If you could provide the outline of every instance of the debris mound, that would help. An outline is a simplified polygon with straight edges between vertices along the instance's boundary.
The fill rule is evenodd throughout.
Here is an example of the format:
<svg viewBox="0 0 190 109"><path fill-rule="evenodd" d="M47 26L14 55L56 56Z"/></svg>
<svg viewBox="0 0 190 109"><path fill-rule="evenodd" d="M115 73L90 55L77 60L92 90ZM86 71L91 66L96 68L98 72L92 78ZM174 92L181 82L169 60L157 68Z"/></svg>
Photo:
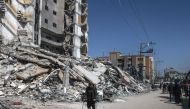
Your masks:
<svg viewBox="0 0 190 109"><path fill-rule="evenodd" d="M63 55L53 53L39 48L34 46L22 46L13 44L15 45L1 46L0 51L0 97L13 96L27 97L35 100L46 101L54 100L59 101L65 101L69 102L80 101L81 97L85 90L89 82L90 82L96 85L98 92L98 100L112 100L118 96L126 96L140 93L148 91L148 86L136 80L126 72L115 66L114 66L108 62L100 62L96 60L83 56L80 60L73 57L67 57Z"/></svg>

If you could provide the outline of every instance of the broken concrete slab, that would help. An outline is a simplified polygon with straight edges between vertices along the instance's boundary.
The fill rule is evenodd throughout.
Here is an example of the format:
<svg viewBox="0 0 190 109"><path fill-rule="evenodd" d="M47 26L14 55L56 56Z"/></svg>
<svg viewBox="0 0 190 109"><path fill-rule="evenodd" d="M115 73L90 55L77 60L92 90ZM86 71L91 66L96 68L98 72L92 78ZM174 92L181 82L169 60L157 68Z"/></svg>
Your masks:
<svg viewBox="0 0 190 109"><path fill-rule="evenodd" d="M40 92L44 94L49 94L53 92L49 89L40 89Z"/></svg>
<svg viewBox="0 0 190 109"><path fill-rule="evenodd" d="M22 85L18 86L19 90L18 93L21 93L25 91L29 86L30 85Z"/></svg>
<svg viewBox="0 0 190 109"><path fill-rule="evenodd" d="M0 96L3 96L4 94L4 92L0 91Z"/></svg>
<svg viewBox="0 0 190 109"><path fill-rule="evenodd" d="M17 78L21 79L22 80L26 80L33 77L41 75L45 73L48 73L49 69L42 68L37 66L32 66L34 67L31 67L26 70L22 72L16 73Z"/></svg>
<svg viewBox="0 0 190 109"><path fill-rule="evenodd" d="M97 67L95 69L94 67L92 73L98 76L99 76L104 73L105 73L107 69L105 65L101 63L95 63Z"/></svg>
<svg viewBox="0 0 190 109"><path fill-rule="evenodd" d="M18 86L13 82L11 82L10 86L16 88Z"/></svg>
<svg viewBox="0 0 190 109"><path fill-rule="evenodd" d="M118 72L122 77L123 82L125 82L127 84L131 83L130 82L130 78L128 77L127 76L119 67L114 66L112 67L118 71Z"/></svg>
<svg viewBox="0 0 190 109"><path fill-rule="evenodd" d="M77 65L74 65L74 66L78 71L79 72L83 74L83 77L84 75L86 79L87 79L94 84L98 84L100 81L98 77L98 76L95 75L89 71L88 71L81 66Z"/></svg>
<svg viewBox="0 0 190 109"><path fill-rule="evenodd" d="M53 70L48 76L47 75L43 81L44 84L51 76L60 71L60 69L55 69L57 70Z"/></svg>
<svg viewBox="0 0 190 109"><path fill-rule="evenodd" d="M60 70L58 74L59 79L63 82L64 80L64 74L62 70Z"/></svg>
<svg viewBox="0 0 190 109"><path fill-rule="evenodd" d="M29 88L32 89L34 89L38 86L35 84L31 84Z"/></svg>
<svg viewBox="0 0 190 109"><path fill-rule="evenodd" d="M17 71L20 72L18 71L22 71L31 67L35 65L33 64L29 63L25 65L23 65L19 68L18 69Z"/></svg>

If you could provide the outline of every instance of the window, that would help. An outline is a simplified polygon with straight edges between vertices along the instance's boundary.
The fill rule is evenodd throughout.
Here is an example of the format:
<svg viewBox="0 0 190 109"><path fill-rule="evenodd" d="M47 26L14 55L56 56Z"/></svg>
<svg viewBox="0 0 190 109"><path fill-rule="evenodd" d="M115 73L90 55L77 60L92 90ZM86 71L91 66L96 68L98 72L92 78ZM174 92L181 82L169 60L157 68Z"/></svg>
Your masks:
<svg viewBox="0 0 190 109"><path fill-rule="evenodd" d="M143 58L138 58L138 61L143 61Z"/></svg>
<svg viewBox="0 0 190 109"><path fill-rule="evenodd" d="M53 10L53 14L56 15L56 11Z"/></svg>
<svg viewBox="0 0 190 109"><path fill-rule="evenodd" d="M53 23L53 27L57 28L55 27L57 27L56 23Z"/></svg>
<svg viewBox="0 0 190 109"><path fill-rule="evenodd" d="M57 3L57 0L54 0L54 3Z"/></svg>
<svg viewBox="0 0 190 109"><path fill-rule="evenodd" d="M48 36L46 36L47 39L52 40L52 38Z"/></svg>
<svg viewBox="0 0 190 109"><path fill-rule="evenodd" d="M71 16L71 21L74 22L74 18L75 17Z"/></svg>
<svg viewBox="0 0 190 109"><path fill-rule="evenodd" d="M47 10L49 10L47 5L45 5L45 10L49 11Z"/></svg>
<svg viewBox="0 0 190 109"><path fill-rule="evenodd" d="M48 24L48 19L45 19L45 23Z"/></svg>

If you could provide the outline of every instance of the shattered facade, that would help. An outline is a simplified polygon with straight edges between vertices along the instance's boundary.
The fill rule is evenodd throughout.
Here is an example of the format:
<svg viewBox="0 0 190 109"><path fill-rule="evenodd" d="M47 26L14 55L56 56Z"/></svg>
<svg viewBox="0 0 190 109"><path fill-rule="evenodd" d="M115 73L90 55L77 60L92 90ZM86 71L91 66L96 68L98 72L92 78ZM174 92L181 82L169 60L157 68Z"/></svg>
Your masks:
<svg viewBox="0 0 190 109"><path fill-rule="evenodd" d="M88 15L87 10L88 5L86 0L0 0L0 17L1 22L0 33L0 44L9 44L15 41L19 41L23 45L37 45L37 46L55 53L62 54L69 56L73 56L79 59L81 55L87 55L88 49L88 26L87 19Z"/></svg>
<svg viewBox="0 0 190 109"><path fill-rule="evenodd" d="M1 14L0 23L0 28L1 36L0 36L2 40L0 41L4 44L9 44L14 41L16 40L21 42L21 44L30 44L32 43L33 33L33 19L34 19L33 15L34 9L32 0L24 0L27 2L25 2L22 0L0 0L1 9L0 14Z"/></svg>

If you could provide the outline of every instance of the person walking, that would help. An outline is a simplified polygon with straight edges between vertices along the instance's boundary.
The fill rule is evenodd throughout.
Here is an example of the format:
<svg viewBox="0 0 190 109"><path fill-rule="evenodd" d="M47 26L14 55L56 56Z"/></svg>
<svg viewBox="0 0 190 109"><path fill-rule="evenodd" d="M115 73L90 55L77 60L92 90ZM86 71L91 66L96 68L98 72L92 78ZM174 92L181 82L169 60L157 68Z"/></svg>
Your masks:
<svg viewBox="0 0 190 109"><path fill-rule="evenodd" d="M90 83L89 83L88 87L86 89L87 105L87 108L90 109L96 109L95 106L97 95L97 90L94 84Z"/></svg>
<svg viewBox="0 0 190 109"><path fill-rule="evenodd" d="M166 83L163 83L163 93L165 93L166 89Z"/></svg>
<svg viewBox="0 0 190 109"><path fill-rule="evenodd" d="M171 81L169 85L168 86L168 90L170 99L170 103L172 100L173 89L173 85Z"/></svg>
<svg viewBox="0 0 190 109"><path fill-rule="evenodd" d="M182 95L181 90L181 85L180 87L179 82L175 82L174 90L176 91L174 91L175 97L175 103L178 104L180 103L181 99L181 93Z"/></svg>

